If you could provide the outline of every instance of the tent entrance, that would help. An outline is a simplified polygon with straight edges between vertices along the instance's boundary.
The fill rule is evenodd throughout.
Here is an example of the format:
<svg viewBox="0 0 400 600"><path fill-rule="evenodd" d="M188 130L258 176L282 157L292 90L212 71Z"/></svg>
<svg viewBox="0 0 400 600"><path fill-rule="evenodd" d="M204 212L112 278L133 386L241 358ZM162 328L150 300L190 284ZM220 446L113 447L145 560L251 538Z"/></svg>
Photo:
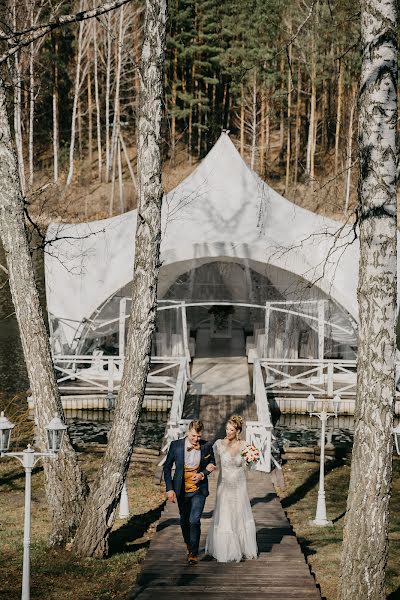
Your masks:
<svg viewBox="0 0 400 600"><path fill-rule="evenodd" d="M177 300L159 300L156 328L153 339L152 355L158 357L211 357L224 356L231 357L248 356L250 363L254 356L269 359L316 359L333 358L354 359L356 334L350 323L339 312L333 312L328 300L272 301L264 304L218 301L188 302ZM131 299L125 296L114 295L82 327L78 341L72 352L59 352L57 347L53 347L53 355L92 355L95 351L124 358L127 339L127 325L131 310Z"/></svg>

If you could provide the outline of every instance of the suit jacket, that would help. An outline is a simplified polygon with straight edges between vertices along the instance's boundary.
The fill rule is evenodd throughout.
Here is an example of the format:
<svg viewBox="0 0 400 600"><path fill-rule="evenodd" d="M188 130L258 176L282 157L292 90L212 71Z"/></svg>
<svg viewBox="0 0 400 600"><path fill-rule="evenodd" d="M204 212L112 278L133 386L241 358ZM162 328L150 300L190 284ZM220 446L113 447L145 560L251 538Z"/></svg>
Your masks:
<svg viewBox="0 0 400 600"><path fill-rule="evenodd" d="M164 478L167 492L173 490L177 496L185 493L184 488L184 472L185 444L186 438L182 438L171 442L170 446L163 470ZM204 479L198 483L199 490L204 496L208 496L208 477L209 473L206 468L208 464L215 464L215 460L212 443L200 439L200 450L201 454L200 463L197 472L205 475ZM172 477L172 468L175 463L175 471L173 479Z"/></svg>

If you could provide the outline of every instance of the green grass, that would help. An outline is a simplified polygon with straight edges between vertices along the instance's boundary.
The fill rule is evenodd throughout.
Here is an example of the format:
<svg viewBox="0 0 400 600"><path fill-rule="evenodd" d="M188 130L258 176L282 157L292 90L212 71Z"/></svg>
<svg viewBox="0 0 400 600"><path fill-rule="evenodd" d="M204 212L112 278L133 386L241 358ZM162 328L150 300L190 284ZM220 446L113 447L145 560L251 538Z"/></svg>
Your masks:
<svg viewBox="0 0 400 600"><path fill-rule="evenodd" d="M290 461L283 467L286 485L286 490L278 490L282 503L318 583L320 584L322 595L328 600L336 600L338 591L340 564L340 558L346 502L350 475L350 465L341 463L327 464L325 484L327 511L327 518L333 521L333 526L320 528L310 525L310 521L315 518L319 475L319 464L303 461ZM389 559L386 574L386 588L387 598L391 600L400 599L400 462L395 460L393 466L393 488L390 508Z"/></svg>
<svg viewBox="0 0 400 600"><path fill-rule="evenodd" d="M32 479L31 581L31 600L126 600L132 592L137 575L155 529L164 500L164 493L154 482L154 463L135 464L130 469L128 483L131 516L128 521L117 521L110 537L110 557L104 561L92 559L78 560L72 552L62 549L52 549L47 546L50 523L45 500L42 469L36 469ZM19 600L22 572L23 509L24 501L24 470L13 460L1 460L0 468L0 597L9 600ZM100 455L86 455L81 457L84 468L90 478L95 474Z"/></svg>

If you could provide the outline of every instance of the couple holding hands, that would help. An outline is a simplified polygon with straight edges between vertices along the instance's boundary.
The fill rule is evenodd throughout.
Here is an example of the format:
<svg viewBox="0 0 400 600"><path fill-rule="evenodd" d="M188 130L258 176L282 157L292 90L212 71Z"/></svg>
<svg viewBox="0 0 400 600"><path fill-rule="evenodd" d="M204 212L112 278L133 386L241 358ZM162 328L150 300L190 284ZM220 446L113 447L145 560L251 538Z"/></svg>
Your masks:
<svg viewBox="0 0 400 600"><path fill-rule="evenodd" d="M172 442L164 466L164 477L168 500L178 503L182 533L186 546L189 565L195 565L198 559L200 536L200 522L206 499L209 494L208 487L208 475L218 468L218 480L215 507L206 542L205 552L220 562L238 561L257 558L256 530L246 485L246 461L242 454L247 444L239 438L243 427L243 418L234 414L226 423L226 435L224 439L219 439L213 444L201 439L203 425L201 421L193 420L189 425L186 437ZM172 468L175 463L175 472L172 478Z"/></svg>

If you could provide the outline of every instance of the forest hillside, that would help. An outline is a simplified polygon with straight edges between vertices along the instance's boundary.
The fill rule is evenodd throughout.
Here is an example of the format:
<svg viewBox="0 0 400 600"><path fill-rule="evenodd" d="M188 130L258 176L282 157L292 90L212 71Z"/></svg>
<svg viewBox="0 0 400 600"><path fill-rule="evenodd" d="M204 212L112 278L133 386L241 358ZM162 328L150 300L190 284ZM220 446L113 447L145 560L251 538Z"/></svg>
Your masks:
<svg viewBox="0 0 400 600"><path fill-rule="evenodd" d="M352 219L356 198L357 162L357 87L360 65L358 3L342 0L333 3L295 0L225 0L170 0L165 76L164 185L167 192L188 175L214 144L223 129L227 129L246 163L272 186L295 203L339 219ZM143 21L143 4L135 0L96 19L81 22L78 26L63 27L19 50L4 67L22 185L32 219L43 227L51 220L77 221L107 217L132 209L136 204L136 124L139 90L139 66ZM4 20L13 31L24 31L54 16L54 4L49 0L19 3L9 0ZM58 2L57 15L89 8L88 0Z"/></svg>

